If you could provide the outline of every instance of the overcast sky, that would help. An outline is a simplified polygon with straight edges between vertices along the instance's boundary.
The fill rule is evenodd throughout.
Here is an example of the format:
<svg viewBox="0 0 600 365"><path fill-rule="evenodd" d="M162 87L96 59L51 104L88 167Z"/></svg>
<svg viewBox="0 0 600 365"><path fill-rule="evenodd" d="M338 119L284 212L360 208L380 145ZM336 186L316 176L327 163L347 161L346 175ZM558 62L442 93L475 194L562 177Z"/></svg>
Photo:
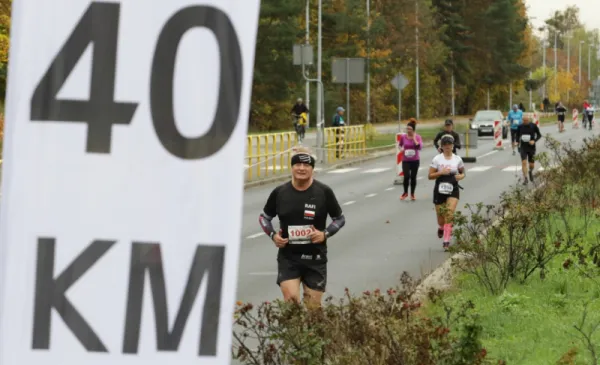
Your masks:
<svg viewBox="0 0 600 365"><path fill-rule="evenodd" d="M580 19L588 29L596 28L600 30L600 0L524 0L528 8L528 15L531 17L537 17L531 22L537 27L540 25L557 10L563 10L570 5L577 5L580 10Z"/></svg>

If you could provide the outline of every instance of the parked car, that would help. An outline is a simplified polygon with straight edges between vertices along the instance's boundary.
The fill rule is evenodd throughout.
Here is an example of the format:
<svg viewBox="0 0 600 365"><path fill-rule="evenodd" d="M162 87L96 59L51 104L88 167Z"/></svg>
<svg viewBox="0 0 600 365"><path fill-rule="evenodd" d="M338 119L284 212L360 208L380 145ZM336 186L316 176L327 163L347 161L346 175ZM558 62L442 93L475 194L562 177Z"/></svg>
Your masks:
<svg viewBox="0 0 600 365"><path fill-rule="evenodd" d="M500 121L502 125L502 138L507 140L508 134L508 125L504 116L501 111L497 110L480 110L476 112L474 117L470 119L470 129L478 131L478 136L494 136L494 121Z"/></svg>

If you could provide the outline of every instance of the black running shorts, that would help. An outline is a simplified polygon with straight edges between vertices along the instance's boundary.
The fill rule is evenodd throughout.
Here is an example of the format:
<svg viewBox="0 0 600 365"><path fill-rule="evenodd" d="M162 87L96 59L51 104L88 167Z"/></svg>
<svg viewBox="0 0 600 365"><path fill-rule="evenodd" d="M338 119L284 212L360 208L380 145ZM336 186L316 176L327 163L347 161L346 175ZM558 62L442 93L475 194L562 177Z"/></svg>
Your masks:
<svg viewBox="0 0 600 365"><path fill-rule="evenodd" d="M520 150L521 161L527 161L531 163L533 163L535 160L536 149L534 148L523 145L521 145Z"/></svg>
<svg viewBox="0 0 600 365"><path fill-rule="evenodd" d="M316 291L325 292L327 281L327 260L323 255L313 254L294 254L288 255L277 255L278 267L277 286L285 281L295 279L300 279L302 283L311 289Z"/></svg>
<svg viewBox="0 0 600 365"><path fill-rule="evenodd" d="M518 130L514 129L511 129L511 142L513 143L517 142L517 134Z"/></svg>
<svg viewBox="0 0 600 365"><path fill-rule="evenodd" d="M434 185L433 197L433 201L434 205L440 205L445 204L448 198L453 198L460 199L460 195L458 185L455 185L453 190L451 194L443 194L439 193L438 187L438 183Z"/></svg>

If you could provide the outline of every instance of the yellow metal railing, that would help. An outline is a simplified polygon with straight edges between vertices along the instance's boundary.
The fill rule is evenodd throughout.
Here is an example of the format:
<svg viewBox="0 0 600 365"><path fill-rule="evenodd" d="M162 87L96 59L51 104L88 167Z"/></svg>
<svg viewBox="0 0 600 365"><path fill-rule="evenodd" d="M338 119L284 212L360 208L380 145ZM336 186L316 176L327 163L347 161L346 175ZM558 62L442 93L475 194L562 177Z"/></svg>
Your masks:
<svg viewBox="0 0 600 365"><path fill-rule="evenodd" d="M333 127L325 128L325 146L327 153L327 163L332 163L339 160L351 157L366 155L366 132L365 125L355 125L357 126Z"/></svg>
<svg viewBox="0 0 600 365"><path fill-rule="evenodd" d="M296 132L284 132L282 133L275 133L251 135L247 136L247 147L246 164L245 168L248 181L258 178L280 175L290 171L290 160L293 152L292 148L298 144L297 136Z"/></svg>

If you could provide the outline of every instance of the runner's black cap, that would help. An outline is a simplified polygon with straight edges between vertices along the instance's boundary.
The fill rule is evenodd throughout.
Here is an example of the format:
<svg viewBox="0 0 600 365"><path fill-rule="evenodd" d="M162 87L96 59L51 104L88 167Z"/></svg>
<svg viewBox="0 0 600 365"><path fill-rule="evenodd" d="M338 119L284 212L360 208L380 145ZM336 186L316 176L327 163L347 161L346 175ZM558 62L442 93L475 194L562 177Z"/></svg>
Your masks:
<svg viewBox="0 0 600 365"><path fill-rule="evenodd" d="M452 135L448 134L442 136L441 141L441 145L454 144L454 138Z"/></svg>
<svg viewBox="0 0 600 365"><path fill-rule="evenodd" d="M445 121L445 125L447 126L449 125L453 125L453 121L450 119L446 119Z"/></svg>
<svg viewBox="0 0 600 365"><path fill-rule="evenodd" d="M310 154L304 153L299 153L294 155L293 155L291 159L291 164L292 166L298 163L306 163L310 165L314 168L315 164L315 159Z"/></svg>

